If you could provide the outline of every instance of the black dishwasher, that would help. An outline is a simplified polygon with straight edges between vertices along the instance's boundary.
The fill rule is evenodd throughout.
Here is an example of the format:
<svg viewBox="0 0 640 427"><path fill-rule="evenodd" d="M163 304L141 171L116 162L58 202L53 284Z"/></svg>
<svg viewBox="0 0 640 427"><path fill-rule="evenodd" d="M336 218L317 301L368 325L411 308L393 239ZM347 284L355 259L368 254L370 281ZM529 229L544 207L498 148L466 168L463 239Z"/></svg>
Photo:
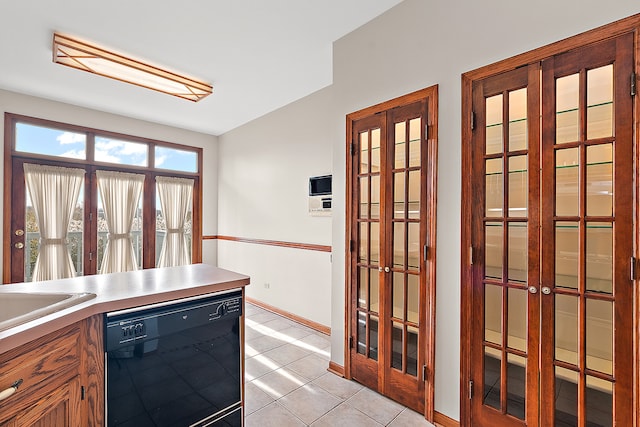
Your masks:
<svg viewBox="0 0 640 427"><path fill-rule="evenodd" d="M174 427L243 426L240 332L240 317L242 313L242 291L233 291L114 312L105 314L106 418L108 427Z"/></svg>

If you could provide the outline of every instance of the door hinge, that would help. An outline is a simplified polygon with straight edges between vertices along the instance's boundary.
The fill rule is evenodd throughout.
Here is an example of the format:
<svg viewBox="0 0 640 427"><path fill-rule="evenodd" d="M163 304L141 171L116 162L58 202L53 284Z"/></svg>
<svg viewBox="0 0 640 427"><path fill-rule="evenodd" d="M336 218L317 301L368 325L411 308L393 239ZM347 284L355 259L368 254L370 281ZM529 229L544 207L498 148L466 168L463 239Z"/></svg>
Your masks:
<svg viewBox="0 0 640 427"><path fill-rule="evenodd" d="M471 130L474 130L475 128L475 112L471 112L470 122Z"/></svg>
<svg viewBox="0 0 640 427"><path fill-rule="evenodd" d="M350 152L351 156L354 156L355 154L355 145L352 141L350 144Z"/></svg>
<svg viewBox="0 0 640 427"><path fill-rule="evenodd" d="M636 272L637 260L634 256L630 257L630 279L631 281L635 281L637 276L636 277Z"/></svg>
<svg viewBox="0 0 640 427"><path fill-rule="evenodd" d="M469 248L469 265L473 265L474 261L473 254L473 248L471 245Z"/></svg>
<svg viewBox="0 0 640 427"><path fill-rule="evenodd" d="M473 380L470 380L469 383L469 392L468 396L470 400L471 399L473 398L473 387L474 383Z"/></svg>
<svg viewBox="0 0 640 427"><path fill-rule="evenodd" d="M427 261L428 247L427 245L424 245L423 250L423 259L425 262Z"/></svg>
<svg viewBox="0 0 640 427"><path fill-rule="evenodd" d="M92 252L90 252L88 253L89 257L89 261L93 260L92 259Z"/></svg>
<svg viewBox="0 0 640 427"><path fill-rule="evenodd" d="M93 212L89 213L89 221L91 222L93 219L93 213L91 213Z"/></svg>
<svg viewBox="0 0 640 427"><path fill-rule="evenodd" d="M355 248L355 242L352 238L352 240L350 240L349 245L349 250L350 252L354 252Z"/></svg>
<svg viewBox="0 0 640 427"><path fill-rule="evenodd" d="M81 386L81 400L85 400L85 387L83 386Z"/></svg>
<svg viewBox="0 0 640 427"><path fill-rule="evenodd" d="M425 134L424 139L427 140L429 139L429 125L427 124L425 124L425 132L424 132Z"/></svg>
<svg viewBox="0 0 640 427"><path fill-rule="evenodd" d="M631 76L631 84L630 93L632 97L636 95L636 73L632 73Z"/></svg>
<svg viewBox="0 0 640 427"><path fill-rule="evenodd" d="M354 348L354 344L353 346L354 341L353 336L350 336L349 339L349 347L350 349Z"/></svg>
<svg viewBox="0 0 640 427"><path fill-rule="evenodd" d="M425 365L427 364L423 365L422 370L422 381L425 382L426 380L427 366Z"/></svg>

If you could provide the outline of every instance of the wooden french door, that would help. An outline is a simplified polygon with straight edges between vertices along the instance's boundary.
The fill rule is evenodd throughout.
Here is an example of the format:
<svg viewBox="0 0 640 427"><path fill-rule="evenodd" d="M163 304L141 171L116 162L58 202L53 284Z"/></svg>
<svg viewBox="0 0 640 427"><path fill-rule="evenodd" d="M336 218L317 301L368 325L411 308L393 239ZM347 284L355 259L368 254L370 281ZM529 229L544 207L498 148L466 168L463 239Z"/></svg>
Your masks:
<svg viewBox="0 0 640 427"><path fill-rule="evenodd" d="M560 54L534 64L476 82L473 87L474 126L472 137L472 235L471 394L471 418L473 426L633 426L633 279L634 192L632 84L633 62L633 36L629 34Z"/></svg>
<svg viewBox="0 0 640 427"><path fill-rule="evenodd" d="M433 311L432 296L428 289L433 278L433 254L428 252L435 229L432 219L435 202L435 148L426 136L430 121L429 107L434 98L427 98L376 113L351 121L350 232L351 249L350 256L350 343L349 360L351 378L420 412L425 413L426 390L432 391L432 361L433 345L431 328Z"/></svg>
<svg viewBox="0 0 640 427"><path fill-rule="evenodd" d="M89 255L87 248L96 246L94 233L86 232L87 227L92 227L89 215L91 211L91 188L96 185L92 180L89 168L78 164L58 162L53 162L16 157L12 158L12 173L11 194L12 206L11 210L10 259L10 283L28 282L32 281L32 274L39 250L41 237L35 212L31 203L25 183L24 164L31 163L73 169L82 168L87 171L78 199L72 214L66 240L71 258L78 275L84 275L95 274L96 270L95 262Z"/></svg>

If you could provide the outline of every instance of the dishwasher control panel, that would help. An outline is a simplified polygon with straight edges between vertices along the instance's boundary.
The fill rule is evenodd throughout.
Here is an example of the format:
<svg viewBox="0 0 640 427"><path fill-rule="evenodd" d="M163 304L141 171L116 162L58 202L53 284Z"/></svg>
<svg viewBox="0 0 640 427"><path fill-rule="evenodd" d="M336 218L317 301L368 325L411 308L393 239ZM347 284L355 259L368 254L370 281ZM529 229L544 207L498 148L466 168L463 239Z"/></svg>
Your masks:
<svg viewBox="0 0 640 427"><path fill-rule="evenodd" d="M137 339L146 338L146 329L144 320L137 321L121 322L120 326L121 330L121 338L119 342L122 343L129 341L134 341Z"/></svg>
<svg viewBox="0 0 640 427"><path fill-rule="evenodd" d="M209 296L192 300L170 302L107 314L105 321L105 346L108 352L112 348L127 346L150 340L156 339L164 335L207 325L214 326L216 321L240 317L242 313L242 297L240 293Z"/></svg>

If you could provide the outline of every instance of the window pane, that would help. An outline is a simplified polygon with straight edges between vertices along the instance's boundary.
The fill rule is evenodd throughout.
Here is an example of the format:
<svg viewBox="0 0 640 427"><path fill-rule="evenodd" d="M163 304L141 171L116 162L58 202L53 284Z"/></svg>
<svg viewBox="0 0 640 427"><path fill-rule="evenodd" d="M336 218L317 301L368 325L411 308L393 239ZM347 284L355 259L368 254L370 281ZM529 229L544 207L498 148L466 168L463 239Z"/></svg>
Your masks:
<svg viewBox="0 0 640 427"><path fill-rule="evenodd" d="M421 136L420 132L421 118L417 118L410 120L409 125L410 140L409 153L409 167L420 166L420 156L421 158L420 150Z"/></svg>
<svg viewBox="0 0 640 427"><path fill-rule="evenodd" d="M578 264L579 242L579 224L576 222L556 222L555 236L556 240L555 245L555 286L576 289L578 288Z"/></svg>
<svg viewBox="0 0 640 427"><path fill-rule="evenodd" d="M95 137L95 160L102 162L119 164L140 166L144 167L148 166L148 145L143 143L139 143L103 137Z"/></svg>
<svg viewBox="0 0 640 427"><path fill-rule="evenodd" d="M486 128L485 132L486 138L485 147L486 145L485 154L491 154L498 153L503 151L503 115L503 95L500 94L486 99Z"/></svg>
<svg viewBox="0 0 640 427"><path fill-rule="evenodd" d="M503 253L503 227L501 223L487 223L485 227L485 277L492 279L502 279Z"/></svg>
<svg viewBox="0 0 640 427"><path fill-rule="evenodd" d="M357 340L357 352L360 354L366 354L366 313L358 310Z"/></svg>
<svg viewBox="0 0 640 427"><path fill-rule="evenodd" d="M586 180L587 192L587 215L592 216L611 216L613 209L613 144L602 144L602 145L587 146L587 176Z"/></svg>
<svg viewBox="0 0 640 427"><path fill-rule="evenodd" d="M405 267L405 222L395 222L393 225L393 266L404 269Z"/></svg>
<svg viewBox="0 0 640 427"><path fill-rule="evenodd" d="M528 213L528 174L527 155L522 156L515 156L508 159L509 170L508 179L508 190L509 204L508 215L511 217L527 217Z"/></svg>
<svg viewBox="0 0 640 427"><path fill-rule="evenodd" d="M405 182L406 172L393 173L394 179L394 218L405 218Z"/></svg>
<svg viewBox="0 0 640 427"><path fill-rule="evenodd" d="M512 151L527 149L527 130L527 88L509 92L509 150Z"/></svg>
<svg viewBox="0 0 640 427"><path fill-rule="evenodd" d="M369 148L369 143L368 132L361 132L359 135L361 152L360 157L360 173L369 173L369 154L368 156Z"/></svg>
<svg viewBox="0 0 640 427"><path fill-rule="evenodd" d="M401 323L393 322L392 339L392 356L391 367L402 371L403 347L403 326Z"/></svg>
<svg viewBox="0 0 640 427"><path fill-rule="evenodd" d="M379 273L378 275L374 268L373 270L370 270L369 281L370 279L369 288L370 292L369 295L369 299L370 303L368 308L371 312L375 313L379 313L380 307L379 303L380 299Z"/></svg>
<svg viewBox="0 0 640 427"><path fill-rule="evenodd" d="M557 396L555 406L555 413L556 425L563 425L565 426L578 425L578 379L579 373L559 367L555 367L555 387Z"/></svg>
<svg viewBox="0 0 640 427"><path fill-rule="evenodd" d="M366 309L368 304L368 278L369 268L361 267L357 270L359 271L358 284L358 307Z"/></svg>
<svg viewBox="0 0 640 427"><path fill-rule="evenodd" d="M360 188L359 216L359 218L367 219L369 215L369 177L365 176L359 178Z"/></svg>
<svg viewBox="0 0 640 427"><path fill-rule="evenodd" d="M586 290L611 294L613 290L613 228L611 223L589 222L586 229Z"/></svg>
<svg viewBox="0 0 640 427"><path fill-rule="evenodd" d="M380 128L371 130L371 172L380 172L380 157L381 153L380 142Z"/></svg>
<svg viewBox="0 0 640 427"><path fill-rule="evenodd" d="M369 357L374 360L378 360L378 318L374 316L370 316L369 321Z"/></svg>
<svg viewBox="0 0 640 427"><path fill-rule="evenodd" d="M488 217L501 217L503 212L503 180L502 167L503 169L502 159L486 159L485 171L486 215Z"/></svg>
<svg viewBox="0 0 640 427"><path fill-rule="evenodd" d="M613 373L613 302L591 299L587 299L586 304L586 362L587 368L612 375Z"/></svg>
<svg viewBox="0 0 640 427"><path fill-rule="evenodd" d="M409 210L408 214L408 218L415 219L420 219L420 194L421 190L420 175L420 170L409 171L408 194L408 206Z"/></svg>
<svg viewBox="0 0 640 427"><path fill-rule="evenodd" d="M614 425L613 406L613 385L611 382L587 375L586 380L587 385L586 392L586 425L590 427L609 427Z"/></svg>
<svg viewBox="0 0 640 427"><path fill-rule="evenodd" d="M527 283L528 263L528 250L527 227L527 223L521 222L513 222L508 224L508 280L523 283Z"/></svg>
<svg viewBox="0 0 640 427"><path fill-rule="evenodd" d="M392 308L392 316L398 319L405 320L404 311L404 298L405 294L404 289L404 279L405 275L403 273L393 272L393 279Z"/></svg>
<svg viewBox="0 0 640 427"><path fill-rule="evenodd" d="M395 124L395 168L406 168L406 122L403 121Z"/></svg>
<svg viewBox="0 0 640 427"><path fill-rule="evenodd" d="M523 289L508 288L508 306L507 343L510 348L514 348L524 352L527 352L527 313L528 309L527 304L528 291Z"/></svg>
<svg viewBox="0 0 640 427"><path fill-rule="evenodd" d="M501 380L501 360L502 356L501 352L490 347L485 346L484 363L484 398L483 403L496 409L500 410L501 406L500 398Z"/></svg>
<svg viewBox="0 0 640 427"><path fill-rule="evenodd" d="M418 323L419 321L419 305L420 301L419 276L412 274L407 274L407 320L411 322Z"/></svg>
<svg viewBox="0 0 640 427"><path fill-rule="evenodd" d="M556 294L555 297L555 359L573 364L578 364L578 297L567 295Z"/></svg>
<svg viewBox="0 0 640 427"><path fill-rule="evenodd" d="M556 143L564 143L578 140L579 118L579 74L574 74L556 80Z"/></svg>
<svg viewBox="0 0 640 427"><path fill-rule="evenodd" d="M485 304L484 308L485 314L485 340L497 344L502 344L502 287L487 284L485 287Z"/></svg>
<svg viewBox="0 0 640 427"><path fill-rule="evenodd" d="M556 215L561 216L574 216L578 215L579 207L578 203L579 199L579 194L578 190L579 182L579 155L578 148L556 150Z"/></svg>
<svg viewBox="0 0 640 427"><path fill-rule="evenodd" d="M16 151L18 151L53 156L78 159L86 159L86 135L82 133L76 133L22 123L16 123Z"/></svg>
<svg viewBox="0 0 640 427"><path fill-rule="evenodd" d="M407 339L406 362L406 373L413 376L417 376L417 364L418 338L418 334L419 330L416 328L408 325L406 339Z"/></svg>
<svg viewBox="0 0 640 427"><path fill-rule="evenodd" d="M155 149L155 168L165 169L188 172L198 172L198 153L193 151L180 150L166 147L156 146Z"/></svg>
<svg viewBox="0 0 640 427"><path fill-rule="evenodd" d="M369 247L369 223L363 222L359 226L359 242L360 242L358 254L358 263L368 263Z"/></svg>
<svg viewBox="0 0 640 427"><path fill-rule="evenodd" d="M375 219L380 218L380 190L381 192L380 183L380 175L372 175L370 182L370 192L371 190L370 199L371 204L370 209L370 218Z"/></svg>
<svg viewBox="0 0 640 427"><path fill-rule="evenodd" d="M587 71L587 137L591 139L605 137L609 137L613 135L613 64Z"/></svg>
<svg viewBox="0 0 640 427"><path fill-rule="evenodd" d="M525 419L526 378L526 359L522 357L511 354L508 354L507 359L507 394L508 398L507 403L507 413L521 419Z"/></svg>

